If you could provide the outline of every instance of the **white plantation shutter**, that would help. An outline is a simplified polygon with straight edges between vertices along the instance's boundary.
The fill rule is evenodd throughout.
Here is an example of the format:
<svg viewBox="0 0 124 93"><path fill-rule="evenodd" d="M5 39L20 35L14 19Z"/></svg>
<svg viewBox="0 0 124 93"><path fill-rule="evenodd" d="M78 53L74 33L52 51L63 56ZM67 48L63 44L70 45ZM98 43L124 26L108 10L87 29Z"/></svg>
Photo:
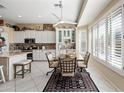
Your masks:
<svg viewBox="0 0 124 93"><path fill-rule="evenodd" d="M89 42L88 43L89 47L88 48L90 49L88 49L91 54L92 52L92 28L90 29L88 35L89 33Z"/></svg>
<svg viewBox="0 0 124 93"><path fill-rule="evenodd" d="M100 21L98 25L98 57L103 60L106 60L106 23L105 19L101 21Z"/></svg>
<svg viewBox="0 0 124 93"><path fill-rule="evenodd" d="M111 13L104 19L98 23L96 24L98 25L93 26L92 29L89 29L92 31L92 35L90 35L89 36L89 40L91 37L92 36L92 41L94 42L90 42L91 44L92 45L88 44L93 47L91 48L93 53L93 56L95 56L99 58L100 59L105 60L103 61L109 63L113 66L117 68L122 69L123 65L122 62L123 64L122 59L123 61L122 53L123 51L122 50L124 47L122 44L123 44L123 33L122 24L123 26L122 21L122 7L120 7Z"/></svg>
<svg viewBox="0 0 124 93"><path fill-rule="evenodd" d="M122 68L122 60L121 51L122 53L121 49L122 51L121 45L122 47L122 9L120 6L118 9L111 13L111 14L108 18L108 22L107 20L108 24L107 23L108 33L107 37L108 41L108 51L107 56L108 54L107 59L108 59L107 61L114 66L118 68Z"/></svg>
<svg viewBox="0 0 124 93"><path fill-rule="evenodd" d="M97 25L94 26L92 32L93 30L93 55L96 56L97 56L97 55L98 49L97 51L98 47L97 45L98 43L98 37L96 36L98 36L97 32L98 34L97 29Z"/></svg>

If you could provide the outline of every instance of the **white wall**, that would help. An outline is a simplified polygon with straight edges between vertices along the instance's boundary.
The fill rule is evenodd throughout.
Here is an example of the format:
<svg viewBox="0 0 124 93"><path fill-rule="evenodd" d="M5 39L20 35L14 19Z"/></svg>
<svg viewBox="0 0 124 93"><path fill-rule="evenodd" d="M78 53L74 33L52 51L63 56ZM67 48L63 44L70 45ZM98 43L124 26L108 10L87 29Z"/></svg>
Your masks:
<svg viewBox="0 0 124 93"><path fill-rule="evenodd" d="M76 33L76 47L77 51L84 54L88 49L88 35L87 30L88 32L87 26L83 27L78 27ZM84 46L82 45L81 47L81 44L84 44ZM82 48L82 46L83 46L83 47ZM85 51L82 51L83 50Z"/></svg>

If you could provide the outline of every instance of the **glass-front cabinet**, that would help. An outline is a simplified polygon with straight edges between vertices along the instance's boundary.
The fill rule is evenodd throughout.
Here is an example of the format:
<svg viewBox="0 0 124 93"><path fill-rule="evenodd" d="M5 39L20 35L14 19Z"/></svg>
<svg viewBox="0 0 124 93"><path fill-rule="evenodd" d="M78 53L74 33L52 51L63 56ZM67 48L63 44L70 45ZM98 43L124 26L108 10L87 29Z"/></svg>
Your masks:
<svg viewBox="0 0 124 93"><path fill-rule="evenodd" d="M58 42L62 42L62 31L60 31L62 30L58 31Z"/></svg>
<svg viewBox="0 0 124 93"><path fill-rule="evenodd" d="M75 31L73 30L72 29L71 34L72 42L75 42Z"/></svg>
<svg viewBox="0 0 124 93"><path fill-rule="evenodd" d="M57 50L64 49L75 49L75 32L76 34L75 29L56 29L56 38L57 36L56 41L56 48Z"/></svg>

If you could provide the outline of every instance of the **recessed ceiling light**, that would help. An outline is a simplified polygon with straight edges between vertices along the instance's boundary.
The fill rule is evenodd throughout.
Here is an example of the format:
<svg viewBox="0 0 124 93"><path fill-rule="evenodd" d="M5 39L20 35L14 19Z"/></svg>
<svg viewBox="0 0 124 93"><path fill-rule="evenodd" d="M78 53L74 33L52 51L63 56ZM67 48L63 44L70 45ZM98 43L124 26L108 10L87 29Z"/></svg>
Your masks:
<svg viewBox="0 0 124 93"><path fill-rule="evenodd" d="M0 15L0 19L2 16L3 15Z"/></svg>
<svg viewBox="0 0 124 93"><path fill-rule="evenodd" d="M41 18L43 16L38 15L38 18Z"/></svg>
<svg viewBox="0 0 124 93"><path fill-rule="evenodd" d="M19 15L17 16L20 18L23 16Z"/></svg>

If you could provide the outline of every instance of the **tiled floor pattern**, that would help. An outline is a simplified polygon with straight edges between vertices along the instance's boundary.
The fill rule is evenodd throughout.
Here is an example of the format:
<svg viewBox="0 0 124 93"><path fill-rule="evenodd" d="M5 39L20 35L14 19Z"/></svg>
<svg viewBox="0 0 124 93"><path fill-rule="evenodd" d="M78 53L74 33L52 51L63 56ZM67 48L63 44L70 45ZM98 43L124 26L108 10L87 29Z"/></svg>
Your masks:
<svg viewBox="0 0 124 93"><path fill-rule="evenodd" d="M33 62L32 65L32 72L30 74L26 74L25 78L23 79L22 80L19 76L17 79L4 83L6 84L1 83L0 86L0 92L16 92L14 91L19 92L39 92L43 91L44 88L47 83L48 79L49 81L50 75L50 73L47 77L46 74L46 72L50 70L48 67L48 63L46 62ZM112 87L113 86L109 84L106 79L102 77L102 75L97 68L94 67L93 64L89 64L89 66L87 70L88 70L88 73L89 71L93 80L97 86L99 90L105 92L105 91L110 92L108 91L114 92L112 91L117 91L116 88Z"/></svg>

